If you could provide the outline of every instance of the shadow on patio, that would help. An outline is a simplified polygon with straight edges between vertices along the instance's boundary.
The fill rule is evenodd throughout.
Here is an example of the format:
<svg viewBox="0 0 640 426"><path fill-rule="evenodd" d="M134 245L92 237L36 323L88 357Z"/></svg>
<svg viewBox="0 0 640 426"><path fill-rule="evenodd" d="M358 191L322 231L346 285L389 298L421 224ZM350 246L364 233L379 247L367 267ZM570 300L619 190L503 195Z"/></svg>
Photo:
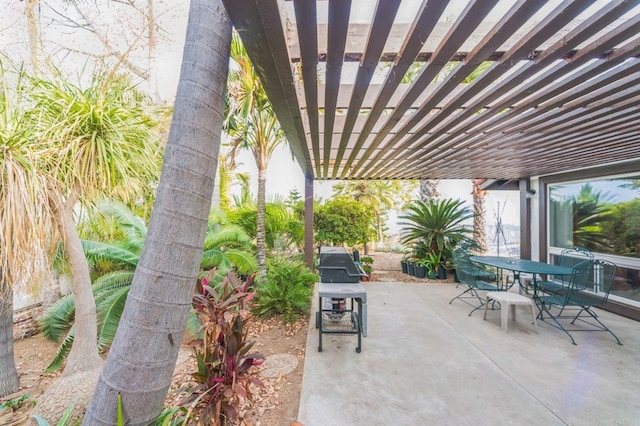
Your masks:
<svg viewBox="0 0 640 426"><path fill-rule="evenodd" d="M598 310L604 322L618 335L624 346L619 346L610 334L601 332L575 333L577 346L573 346L565 333L539 321L536 334L525 306L517 306L517 322L510 322L508 335L500 331L500 311L490 311L484 322L481 309L468 317L469 307L458 300L449 306L448 301L462 290L450 284L380 283L366 283L368 303L368 337L363 338L362 353L356 354L356 336L323 336L323 353L318 353L318 332L311 320L307 343L302 390L298 418L305 426L449 424L453 425L504 424L523 424L536 425L569 424L628 425L637 424L640 414L639 386L640 368L637 358L640 349L639 322ZM312 313L318 308L315 297Z"/></svg>

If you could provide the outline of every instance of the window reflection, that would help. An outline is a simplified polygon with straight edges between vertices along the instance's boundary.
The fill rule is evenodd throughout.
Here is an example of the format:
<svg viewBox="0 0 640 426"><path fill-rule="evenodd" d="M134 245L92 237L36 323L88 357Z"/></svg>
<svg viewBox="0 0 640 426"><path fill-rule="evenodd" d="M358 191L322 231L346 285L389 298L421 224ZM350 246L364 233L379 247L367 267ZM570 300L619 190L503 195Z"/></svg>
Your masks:
<svg viewBox="0 0 640 426"><path fill-rule="evenodd" d="M640 259L640 175L628 178L604 179L587 182L550 185L549 200L549 242L551 247L560 249L578 246L597 253ZM638 269L618 266L614 288L610 294L634 300L640 301L640 273Z"/></svg>
<svg viewBox="0 0 640 426"><path fill-rule="evenodd" d="M635 178L613 179L582 183L555 185L550 186L550 243L551 247L566 248L576 246L583 247L595 252L629 257L640 258L640 177Z"/></svg>

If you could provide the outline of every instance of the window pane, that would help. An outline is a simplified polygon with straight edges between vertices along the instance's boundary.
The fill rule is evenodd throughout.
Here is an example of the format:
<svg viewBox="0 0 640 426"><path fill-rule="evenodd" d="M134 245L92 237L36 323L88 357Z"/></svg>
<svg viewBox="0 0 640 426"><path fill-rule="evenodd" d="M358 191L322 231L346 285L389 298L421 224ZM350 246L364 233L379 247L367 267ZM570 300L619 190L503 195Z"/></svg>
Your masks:
<svg viewBox="0 0 640 426"><path fill-rule="evenodd" d="M550 186L550 243L551 247L566 248L576 246L585 248L596 253L610 254L628 257L640 258L640 176L628 178L606 179L582 183L562 184Z"/></svg>

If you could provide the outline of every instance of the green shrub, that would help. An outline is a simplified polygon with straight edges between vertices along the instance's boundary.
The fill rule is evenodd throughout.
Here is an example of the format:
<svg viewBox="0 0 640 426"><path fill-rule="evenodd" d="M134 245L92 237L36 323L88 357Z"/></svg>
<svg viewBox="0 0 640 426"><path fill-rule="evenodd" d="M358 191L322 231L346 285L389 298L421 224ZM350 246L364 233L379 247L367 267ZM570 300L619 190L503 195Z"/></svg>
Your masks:
<svg viewBox="0 0 640 426"><path fill-rule="evenodd" d="M256 287L256 305L253 312L262 317L280 315L284 323L291 323L296 321L300 316L309 312L314 283L318 281L318 276L310 271L302 262L294 261L287 259L276 259L269 263L265 280Z"/></svg>
<svg viewBox="0 0 640 426"><path fill-rule="evenodd" d="M371 275L372 269L372 264L374 263L374 259L368 256L364 256L360 258L361 265L363 269L367 274L367 275Z"/></svg>

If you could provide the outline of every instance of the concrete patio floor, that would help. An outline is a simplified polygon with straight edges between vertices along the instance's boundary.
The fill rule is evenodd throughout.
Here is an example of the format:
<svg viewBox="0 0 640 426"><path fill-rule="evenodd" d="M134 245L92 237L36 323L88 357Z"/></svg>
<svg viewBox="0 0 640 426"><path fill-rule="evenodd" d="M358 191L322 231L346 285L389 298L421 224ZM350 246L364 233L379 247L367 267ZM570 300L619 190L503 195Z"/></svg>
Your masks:
<svg viewBox="0 0 640 426"><path fill-rule="evenodd" d="M483 321L481 309L469 317L469 306L458 300L449 305L449 300L463 290L450 283L372 283L365 283L368 301L368 337L362 339L362 353L355 353L357 336L323 335L323 353L318 353L318 333L314 320L310 321L298 418L304 426L379 425L524 425L640 425L640 323L603 311L597 312L622 341L621 347L610 334L603 332L573 333L578 346L573 346L565 332L538 321L538 333L534 329L525 306L517 306L517 321L509 323L508 334L500 330L500 311L489 311L487 321ZM318 310L315 296L312 312Z"/></svg>

